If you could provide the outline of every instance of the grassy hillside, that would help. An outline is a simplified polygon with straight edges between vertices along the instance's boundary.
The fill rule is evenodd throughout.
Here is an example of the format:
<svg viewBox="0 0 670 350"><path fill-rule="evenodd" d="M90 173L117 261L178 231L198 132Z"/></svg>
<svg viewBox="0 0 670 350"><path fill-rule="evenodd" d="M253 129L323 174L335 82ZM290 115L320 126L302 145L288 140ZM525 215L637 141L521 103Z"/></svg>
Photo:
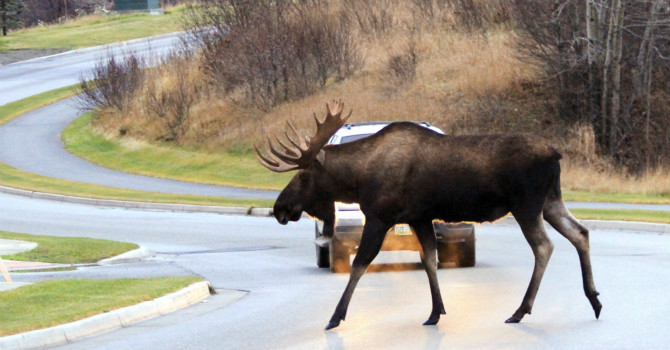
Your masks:
<svg viewBox="0 0 670 350"><path fill-rule="evenodd" d="M330 83L325 90L295 101L284 103L267 112L238 104L233 96L228 98L215 94L204 94L192 107L187 121L188 129L178 144L169 147L197 150L199 160L208 152L212 154L211 161L222 154L243 155L253 162L252 144L264 144L267 133L283 133L286 120L290 120L306 134L314 131L313 113L323 117L326 101L341 98L348 109L353 109L352 122L383 120L422 120L431 122L449 133L461 134L507 132L532 132L550 139L564 155L562 180L564 191L579 192L581 200L603 200L602 194L607 194L608 201L617 196L641 202L670 202L670 173L662 168L637 176L628 175L613 167L596 153L592 130L588 126L564 124L552 116L552 108L547 103L542 73L528 66L514 56L510 42L513 38L510 32L500 31L484 38L456 32L425 33L417 44L418 60L415 80L399 82L388 70L388 45L396 45L403 50L400 40L378 40L363 46L364 56L369 57L363 69L356 75L343 81ZM155 141L165 139L165 120L151 115L140 97L128 112L118 113L112 109L100 111L89 126L109 141L130 147L126 154L143 144L150 148ZM177 88L175 73L180 68L148 71L152 81L164 84L163 89ZM110 159L102 153L95 155L89 151L78 153L110 167L129 169L120 162L142 167L137 160ZM155 170L173 167L177 159L162 156L155 158L166 163L141 170L130 170L157 176L178 177L171 171ZM271 174L257 166L258 177L247 174L248 179L275 176L286 182L285 178ZM191 71L187 81L194 81L204 77L200 71ZM210 178L206 182L228 182L228 178ZM262 188L274 186L260 181L256 186ZM226 176L215 170L214 177Z"/></svg>
<svg viewBox="0 0 670 350"><path fill-rule="evenodd" d="M329 74L322 87L304 96L291 95L267 108L253 100L240 66L238 77L215 71L212 60L238 48L225 41L217 57L197 52L181 55L157 68L131 70L127 75L139 85L113 91L124 103L119 106L109 105L98 110L88 126L80 125L64 139L72 151L107 166L146 174L249 187L277 188L287 181L288 176L278 176L255 164L252 145L264 143L267 133L283 133L286 120L290 120L306 134L314 131L313 113L322 116L325 111L324 102L341 98L353 112L351 122L382 120L425 120L452 134L511 132L531 132L550 139L564 155L562 181L564 190L583 200L618 200L644 202L670 202L670 170L659 169L636 176L626 175L598 154L593 129L588 125L568 123L558 118L552 88L543 70L519 55L519 39L511 26L505 25L504 12L487 2L473 1L484 9L480 28L466 23L459 13L443 8L429 13L418 11L410 1L390 0L380 2L335 0L322 17L313 17L322 23L337 14L347 19L353 67L349 75ZM285 38L269 36L268 31L259 31L261 39L274 40ZM95 19L77 30L87 33L85 28L99 26ZM190 13L180 8L172 13L180 18ZM302 23L295 31L312 30L309 23ZM264 55L237 56L237 62ZM112 149L116 157L106 156ZM297 23L299 18L288 17Z"/></svg>

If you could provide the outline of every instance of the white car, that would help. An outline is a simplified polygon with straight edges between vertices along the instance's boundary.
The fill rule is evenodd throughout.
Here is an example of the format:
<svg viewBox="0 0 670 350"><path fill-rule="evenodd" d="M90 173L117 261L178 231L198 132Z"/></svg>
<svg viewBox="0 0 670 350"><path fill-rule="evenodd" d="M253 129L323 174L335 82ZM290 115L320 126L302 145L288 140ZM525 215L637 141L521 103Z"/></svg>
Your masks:
<svg viewBox="0 0 670 350"><path fill-rule="evenodd" d="M315 224L317 266L324 268L329 267L334 272L350 272L350 255L356 253L362 234L365 218L357 204L348 204L336 202L336 221L333 238L326 238L323 234L323 222L317 220ZM474 225L465 223L457 224L447 224L435 221L433 225L437 239L437 250L438 259L441 264L450 264L462 267L475 266L475 244ZM338 144L350 142L372 135L387 126L391 122L374 122L370 123L360 123L346 124L331 137L328 144ZM421 247L411 228L405 224L398 224L388 231L381 250L409 250L420 251ZM425 122L416 123L443 135L442 130Z"/></svg>

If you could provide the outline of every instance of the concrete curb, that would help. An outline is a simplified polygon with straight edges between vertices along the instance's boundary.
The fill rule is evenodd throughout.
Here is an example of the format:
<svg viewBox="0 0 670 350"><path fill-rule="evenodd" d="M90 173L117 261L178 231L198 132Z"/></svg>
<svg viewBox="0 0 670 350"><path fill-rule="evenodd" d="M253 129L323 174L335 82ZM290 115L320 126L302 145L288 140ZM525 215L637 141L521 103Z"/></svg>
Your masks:
<svg viewBox="0 0 670 350"><path fill-rule="evenodd" d="M270 216L271 208L241 207L233 207L211 206L167 203L141 202L114 200L69 196L12 188L13 187L0 186L0 193L15 195L38 199L51 200L61 202L90 205L131 209L155 210L179 212L197 212L221 214L232 215L244 215L264 217Z"/></svg>
<svg viewBox="0 0 670 350"><path fill-rule="evenodd" d="M0 338L0 349L23 349L42 348L65 344L76 340L80 338L126 326L151 318L169 313L196 303L210 295L210 286L208 282L202 281L193 284L181 290L150 301L101 314L66 324Z"/></svg>
<svg viewBox="0 0 670 350"><path fill-rule="evenodd" d="M96 265L105 266L124 263L141 260L142 259L153 254L153 253L146 248L140 246L139 248L116 256L98 261Z"/></svg>

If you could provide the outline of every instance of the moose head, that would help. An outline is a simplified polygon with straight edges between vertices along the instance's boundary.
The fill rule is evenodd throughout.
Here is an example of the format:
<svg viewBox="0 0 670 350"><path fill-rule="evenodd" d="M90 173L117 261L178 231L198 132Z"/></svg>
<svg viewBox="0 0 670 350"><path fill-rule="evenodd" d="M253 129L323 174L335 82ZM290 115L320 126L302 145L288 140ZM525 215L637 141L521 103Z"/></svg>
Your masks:
<svg viewBox="0 0 670 350"><path fill-rule="evenodd" d="M279 223L286 224L290 221L299 221L303 211L323 221L329 229L334 224L335 214L333 191L333 183L327 173L323 164L325 157L324 147L328 141L346 122L351 114L351 112L345 117L341 117L344 105L340 100L326 105L327 114L324 120L320 122L315 113L314 117L317 127L316 134L311 137L302 137L292 124L287 121L288 128L285 132L286 142L274 134L275 143L268 135L269 154L264 154L255 146L259 162L268 169L275 172L283 172L298 170L298 172L280 194L275 203L273 211L275 217Z"/></svg>

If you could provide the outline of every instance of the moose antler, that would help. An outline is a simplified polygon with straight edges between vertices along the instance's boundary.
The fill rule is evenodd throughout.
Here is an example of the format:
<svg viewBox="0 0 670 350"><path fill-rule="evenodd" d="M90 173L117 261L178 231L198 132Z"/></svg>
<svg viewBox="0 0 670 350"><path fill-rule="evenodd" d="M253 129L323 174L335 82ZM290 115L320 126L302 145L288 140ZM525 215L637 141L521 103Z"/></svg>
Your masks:
<svg viewBox="0 0 670 350"><path fill-rule="evenodd" d="M317 125L316 135L309 137L302 137L292 124L288 120L287 123L289 129L284 132L286 139L290 145L275 135L273 135L274 139L284 149L278 149L270 136L268 136L268 141L270 148L270 154L264 154L254 145L258 158L259 163L269 169L275 172L285 172L297 169L302 169L307 168L316 157L318 153L336 131L344 125L352 113L343 118L341 117L344 106L340 99L339 101L333 101L332 106L327 103L327 115L323 122L319 121L315 113L314 118Z"/></svg>

